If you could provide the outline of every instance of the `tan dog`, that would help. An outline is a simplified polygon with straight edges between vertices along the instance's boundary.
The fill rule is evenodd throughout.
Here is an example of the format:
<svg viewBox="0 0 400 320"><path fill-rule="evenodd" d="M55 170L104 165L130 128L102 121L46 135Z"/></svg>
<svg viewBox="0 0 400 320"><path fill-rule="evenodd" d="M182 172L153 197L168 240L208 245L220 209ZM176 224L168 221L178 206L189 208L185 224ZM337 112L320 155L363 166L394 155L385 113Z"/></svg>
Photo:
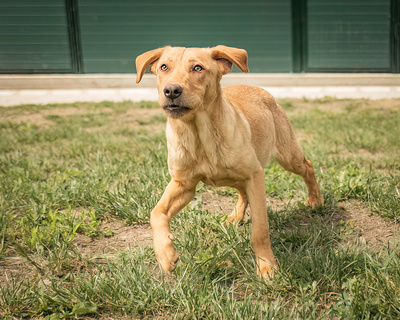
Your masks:
<svg viewBox="0 0 400 320"><path fill-rule="evenodd" d="M173 245L174 238L171 233L169 225L171 218L187 205L194 198L196 185L201 181L211 186L227 186L235 188L239 191L239 197L236 207L228 219L232 221L242 221L248 203L250 204L252 220L252 240L258 267L258 273L265 278L272 276L273 272L277 267L271 247L265 195L265 186L263 168L273 156L286 170L302 176L308 188L308 202L313 208L322 205L324 201L315 178L314 171L310 161L306 159L302 150L296 139L291 125L283 110L268 92L256 87L244 86L233 86L222 90L220 83L222 75L229 73L233 63L244 72L248 72L246 50L222 46L211 48L164 47L144 53L136 58L137 84L141 79L147 68L151 65L151 72L157 75L159 103L168 117L166 131L168 147L168 163L171 179L161 199L151 213L150 223L153 231L154 252L163 271L169 274L175 267L179 256Z"/></svg>

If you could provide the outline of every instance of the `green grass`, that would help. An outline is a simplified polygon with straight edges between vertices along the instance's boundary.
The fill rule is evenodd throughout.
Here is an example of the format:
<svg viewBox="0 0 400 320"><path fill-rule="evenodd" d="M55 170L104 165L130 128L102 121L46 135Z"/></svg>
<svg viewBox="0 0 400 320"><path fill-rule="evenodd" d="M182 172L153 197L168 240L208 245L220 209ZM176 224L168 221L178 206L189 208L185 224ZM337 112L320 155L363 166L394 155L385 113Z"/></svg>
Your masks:
<svg viewBox="0 0 400 320"><path fill-rule="evenodd" d="M77 242L78 236L90 237L95 241L112 237L114 231L103 226L105 221L116 220L128 225L148 225L149 213L160 197L169 179L166 163L167 151L163 129L165 118L155 103L110 102L0 108L0 318L9 319L29 318L44 319L134 318L155 319L400 319L400 249L395 242L373 251L358 241L348 241L349 227L345 220L340 202L355 199L374 214L394 222L400 221L400 100L373 101L325 99L315 100L281 100L296 130L307 155L313 162L326 202L326 207L313 210L305 207L306 189L302 179L287 173L273 161L265 170L267 194L283 205L269 208L273 247L281 269L270 283L256 278L254 255L250 240L251 226L249 220L240 226L225 224L225 215L201 209L201 194L207 187L201 184L198 197L173 220L172 226L181 260L172 278L165 279L157 266L151 246L133 247L99 260L83 254ZM214 192L226 196L234 194L229 188Z"/></svg>

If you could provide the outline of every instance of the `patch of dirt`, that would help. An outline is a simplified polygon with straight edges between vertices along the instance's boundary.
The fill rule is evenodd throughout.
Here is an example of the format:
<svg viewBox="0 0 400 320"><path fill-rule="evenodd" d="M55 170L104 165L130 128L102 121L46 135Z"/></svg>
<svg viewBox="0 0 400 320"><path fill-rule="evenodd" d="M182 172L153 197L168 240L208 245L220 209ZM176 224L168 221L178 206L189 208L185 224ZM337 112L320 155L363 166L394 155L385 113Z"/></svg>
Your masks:
<svg viewBox="0 0 400 320"><path fill-rule="evenodd" d="M78 250L84 257L91 258L104 258L110 255L135 247L145 247L152 244L152 240L150 225L130 226L126 226L122 221L104 221L101 226L102 231L103 229L112 231L112 235L108 237L98 237L92 238L81 234L76 237L75 244Z"/></svg>
<svg viewBox="0 0 400 320"><path fill-rule="evenodd" d="M235 207L237 196L235 197L229 196L219 195L215 193L210 190L209 190L202 193L201 192L202 210L207 210L210 212L220 212L221 214L225 214L229 215Z"/></svg>
<svg viewBox="0 0 400 320"><path fill-rule="evenodd" d="M104 108L97 110L89 110L85 108L69 107L61 107L63 108L57 107L52 107L54 108L42 110L41 112L43 116L56 115L60 117L85 114L90 113L100 113L98 112L104 113L108 113L112 112L112 108Z"/></svg>
<svg viewBox="0 0 400 320"><path fill-rule="evenodd" d="M132 126L134 127L138 125L138 123L148 123L152 121L153 117L157 116L161 116L165 114L164 113L161 108L157 108L159 109L131 109L126 111L120 119L121 123Z"/></svg>
<svg viewBox="0 0 400 320"><path fill-rule="evenodd" d="M370 210L362 202L355 200L350 200L340 203L340 207L341 211L339 216L345 224L347 239L343 240L351 244L358 242L359 243L364 244L372 251L379 251L384 247L396 243L400 243L400 226L396 223L388 221L376 214L372 214Z"/></svg>
<svg viewBox="0 0 400 320"><path fill-rule="evenodd" d="M202 199L202 209L211 212L218 212L228 215L232 212L235 207L238 196L222 195L217 194L210 190L201 193ZM268 196L266 197L267 207L268 209L275 211L284 209L288 204L288 203L272 197ZM250 219L250 211L249 206L246 211L245 219Z"/></svg>
<svg viewBox="0 0 400 320"><path fill-rule="evenodd" d="M47 119L40 113L33 113L35 114L30 114L16 115L8 117L3 119L8 121L18 123L18 124L23 123L31 123L39 127L43 127L46 128L50 126L53 122Z"/></svg>
<svg viewBox="0 0 400 320"><path fill-rule="evenodd" d="M144 129L153 134L164 134L165 130L165 121L159 120L165 115L162 109L160 108L158 109L131 109L118 116L115 124L121 127L125 127L139 129Z"/></svg>
<svg viewBox="0 0 400 320"><path fill-rule="evenodd" d="M377 214L373 214L369 208L360 201L354 200L350 200L340 203L337 214L334 218L334 223L342 225L345 229L345 237L342 244L353 244L358 243L363 244L371 251L375 252L380 250L386 246L396 243L400 243L400 228L399 224L386 220ZM219 195L211 191L202 192L202 209L212 212L219 212L222 214L230 214L235 206L237 197ZM275 211L284 209L288 204L280 200L270 197L266 197L267 207ZM246 214L246 219L250 219L250 211L248 207Z"/></svg>
<svg viewBox="0 0 400 320"><path fill-rule="evenodd" d="M55 108L41 110L37 112L28 112L20 114L14 114L4 118L5 119L17 123L25 122L27 123L31 123L38 126L47 126L53 124L53 122L45 118L52 115L63 117L66 116L84 114L89 112L85 108L65 107L66 108L53 107Z"/></svg>

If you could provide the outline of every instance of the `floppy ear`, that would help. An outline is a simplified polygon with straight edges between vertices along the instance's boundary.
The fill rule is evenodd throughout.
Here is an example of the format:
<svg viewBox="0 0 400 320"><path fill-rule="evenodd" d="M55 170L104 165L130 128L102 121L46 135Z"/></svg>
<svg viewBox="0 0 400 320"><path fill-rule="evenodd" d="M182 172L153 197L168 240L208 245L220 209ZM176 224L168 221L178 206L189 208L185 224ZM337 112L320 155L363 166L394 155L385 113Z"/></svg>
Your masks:
<svg viewBox="0 0 400 320"><path fill-rule="evenodd" d="M146 52L140 55L136 58L136 66L137 74L136 83L140 82L149 65L153 64L153 63L159 59L165 49L165 47L163 47Z"/></svg>
<svg viewBox="0 0 400 320"><path fill-rule="evenodd" d="M232 64L234 64L242 71L247 73L249 71L247 63L248 56L246 51L242 49L224 46L222 44L212 48L212 58L216 59L222 72L222 74L226 74L232 71Z"/></svg>

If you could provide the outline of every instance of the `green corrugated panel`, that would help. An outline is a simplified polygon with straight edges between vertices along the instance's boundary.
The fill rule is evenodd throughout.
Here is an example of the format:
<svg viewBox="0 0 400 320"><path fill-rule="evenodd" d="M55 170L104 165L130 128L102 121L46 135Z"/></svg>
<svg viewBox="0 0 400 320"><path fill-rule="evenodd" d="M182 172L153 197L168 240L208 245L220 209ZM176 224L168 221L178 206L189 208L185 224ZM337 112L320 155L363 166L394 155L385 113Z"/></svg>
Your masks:
<svg viewBox="0 0 400 320"><path fill-rule="evenodd" d="M390 57L390 0L351 0L347 1L327 0L308 0L307 10L308 14L308 23L307 27L308 33L308 56L306 70L311 71L323 71L336 70L340 71L363 70L390 71L391 64Z"/></svg>
<svg viewBox="0 0 400 320"><path fill-rule="evenodd" d="M222 44L244 48L249 52L250 70L254 72L286 72L292 70L291 51L291 25L290 0L250 0L246 2L239 0L177 0L172 2L159 0L138 1L112 0L79 0L79 7L80 25L84 67L85 72L134 72L134 61L137 55L147 50L167 45L188 46L211 46Z"/></svg>
<svg viewBox="0 0 400 320"><path fill-rule="evenodd" d="M0 0L0 72L53 72L72 71L71 61L65 3L64 0Z"/></svg>

